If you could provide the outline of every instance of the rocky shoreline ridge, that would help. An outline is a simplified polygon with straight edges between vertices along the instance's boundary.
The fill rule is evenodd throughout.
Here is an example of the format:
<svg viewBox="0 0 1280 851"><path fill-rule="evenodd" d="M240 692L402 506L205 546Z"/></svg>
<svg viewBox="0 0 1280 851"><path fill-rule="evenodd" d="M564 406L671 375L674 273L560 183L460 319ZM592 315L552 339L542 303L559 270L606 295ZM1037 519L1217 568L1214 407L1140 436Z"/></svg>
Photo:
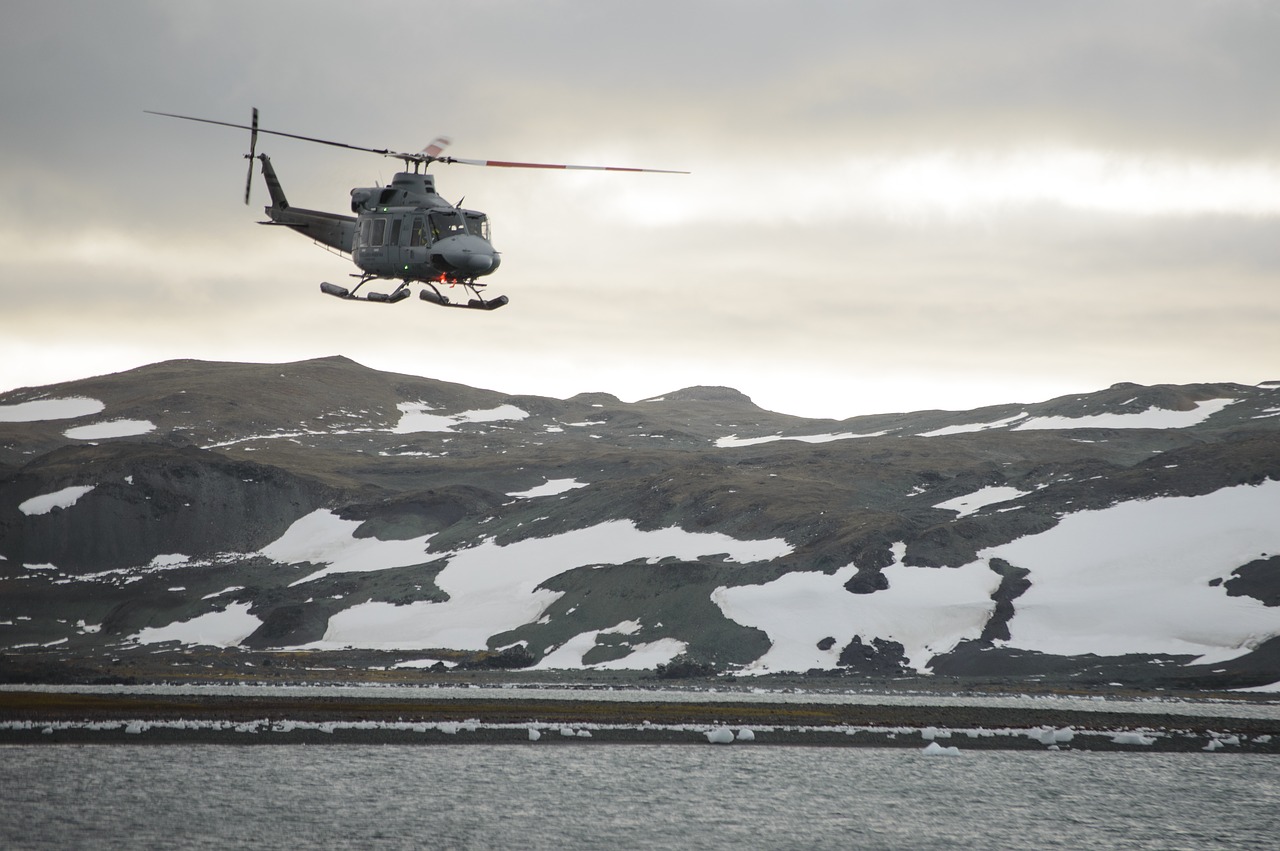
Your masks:
<svg viewBox="0 0 1280 851"><path fill-rule="evenodd" d="M588 689L534 690L525 688L413 689L383 696L318 694L260 687L262 694L227 694L193 688L122 691L9 685L0 691L0 745L61 744L498 744L548 745L601 743L798 745L908 748L952 755L968 750L1050 750L1280 754L1280 710L1272 701L1115 701L1093 698L1098 708L1080 708L1083 699L1025 698L1025 708L978 695L965 700L911 694L909 704L890 696L861 695L848 702L838 693L675 692L656 689L646 693Z"/></svg>

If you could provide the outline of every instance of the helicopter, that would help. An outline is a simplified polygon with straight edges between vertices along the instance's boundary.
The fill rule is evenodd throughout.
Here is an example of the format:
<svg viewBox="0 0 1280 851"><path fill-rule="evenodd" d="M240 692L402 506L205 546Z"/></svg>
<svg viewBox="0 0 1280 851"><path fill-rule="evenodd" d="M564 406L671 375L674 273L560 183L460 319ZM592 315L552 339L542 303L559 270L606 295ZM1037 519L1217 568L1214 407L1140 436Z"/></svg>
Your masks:
<svg viewBox="0 0 1280 851"><path fill-rule="evenodd" d="M434 177L425 172L432 163L459 164L500 168L561 169L643 173L688 174L674 170L464 159L441 155L451 140L441 135L415 154L367 147L261 128L256 106L249 125L148 110L149 114L247 130L251 132L244 202L249 205L255 158L261 165L261 172L272 203L264 208L268 219L259 224L285 227L312 238L316 243L350 257L361 272L350 274L359 281L350 288L327 282L319 284L322 293L346 300L393 304L410 297L411 284L422 284L420 299L442 307L493 310L508 304L506 295L487 299L480 292L488 284L481 279L498 270L502 257L493 247L487 214L449 203L437 192ZM289 204L268 154L255 152L259 133L382 155L403 161L405 170L394 175L389 185L351 189L351 216L293 207ZM399 282L393 292L360 291L368 282L379 279ZM461 285L470 295L465 301L452 299L440 289Z"/></svg>

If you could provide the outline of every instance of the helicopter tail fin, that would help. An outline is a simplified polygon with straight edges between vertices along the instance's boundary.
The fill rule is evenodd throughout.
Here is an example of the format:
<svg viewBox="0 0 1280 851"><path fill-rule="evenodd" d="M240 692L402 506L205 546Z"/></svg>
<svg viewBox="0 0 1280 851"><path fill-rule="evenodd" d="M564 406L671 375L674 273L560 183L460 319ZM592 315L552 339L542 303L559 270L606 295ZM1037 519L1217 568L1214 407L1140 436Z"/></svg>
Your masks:
<svg viewBox="0 0 1280 851"><path fill-rule="evenodd" d="M278 210L289 209L289 204L269 158L266 154L259 154L258 158L262 164L262 173L272 201L272 208Z"/></svg>

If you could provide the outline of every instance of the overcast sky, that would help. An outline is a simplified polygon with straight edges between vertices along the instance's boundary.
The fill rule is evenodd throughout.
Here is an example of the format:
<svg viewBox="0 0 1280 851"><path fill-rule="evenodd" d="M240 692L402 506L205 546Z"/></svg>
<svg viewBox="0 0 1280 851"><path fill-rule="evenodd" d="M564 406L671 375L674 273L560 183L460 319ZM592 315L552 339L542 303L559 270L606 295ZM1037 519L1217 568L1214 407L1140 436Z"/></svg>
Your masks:
<svg viewBox="0 0 1280 851"><path fill-rule="evenodd" d="M696 384L732 385L769 409L820 417L1040 400L1129 380L1143 384L1280 380L1280 3L1251 0L982 0L539 2L77 2L7 0L0 25L0 391L95 375L171 358L281 362L341 353L367 365L508 392L561 396L604 390L629 401ZM391 306L346 303L319 293L320 280L346 283L355 266L286 229L258 227L267 193L255 174L253 207L242 206L248 132L144 115L150 109L245 123L256 105L265 128L408 151L446 133L457 156L686 169L690 176L524 171L436 165L442 195L489 213L504 262L487 289L512 301L496 313L441 310L416 299ZM292 204L348 213L350 188L390 181L395 160L262 136Z"/></svg>

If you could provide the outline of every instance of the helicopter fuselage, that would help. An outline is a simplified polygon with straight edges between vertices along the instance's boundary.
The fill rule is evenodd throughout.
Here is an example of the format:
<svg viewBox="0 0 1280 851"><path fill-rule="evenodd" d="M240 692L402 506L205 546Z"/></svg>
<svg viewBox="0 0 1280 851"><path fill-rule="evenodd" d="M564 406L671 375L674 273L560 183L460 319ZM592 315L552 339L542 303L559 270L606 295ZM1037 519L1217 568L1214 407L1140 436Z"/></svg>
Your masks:
<svg viewBox="0 0 1280 851"><path fill-rule="evenodd" d="M451 205L436 192L432 175L404 172L396 174L389 186L352 189L350 206L355 216L298 208L289 204L268 155L258 154L272 203L265 208L269 224L287 227L332 250L350 256L360 270L358 284L351 289L326 282L321 284L322 292L345 299L395 303L408 296L411 282L426 285L419 297L438 305L492 310L507 304L505 295L486 301L478 291L486 285L479 279L497 270L501 257L491 244L488 220L484 213ZM377 279L395 280L400 283L392 293L356 294L368 282ZM475 297L458 303L440 291L439 286L460 284Z"/></svg>
<svg viewBox="0 0 1280 851"><path fill-rule="evenodd" d="M389 186L353 189L351 207L357 218L351 251L353 261L366 274L382 278L443 283L466 282L493 273L500 264L500 254L492 247L487 216L482 212L455 207L436 193L433 175L403 172L395 175Z"/></svg>

